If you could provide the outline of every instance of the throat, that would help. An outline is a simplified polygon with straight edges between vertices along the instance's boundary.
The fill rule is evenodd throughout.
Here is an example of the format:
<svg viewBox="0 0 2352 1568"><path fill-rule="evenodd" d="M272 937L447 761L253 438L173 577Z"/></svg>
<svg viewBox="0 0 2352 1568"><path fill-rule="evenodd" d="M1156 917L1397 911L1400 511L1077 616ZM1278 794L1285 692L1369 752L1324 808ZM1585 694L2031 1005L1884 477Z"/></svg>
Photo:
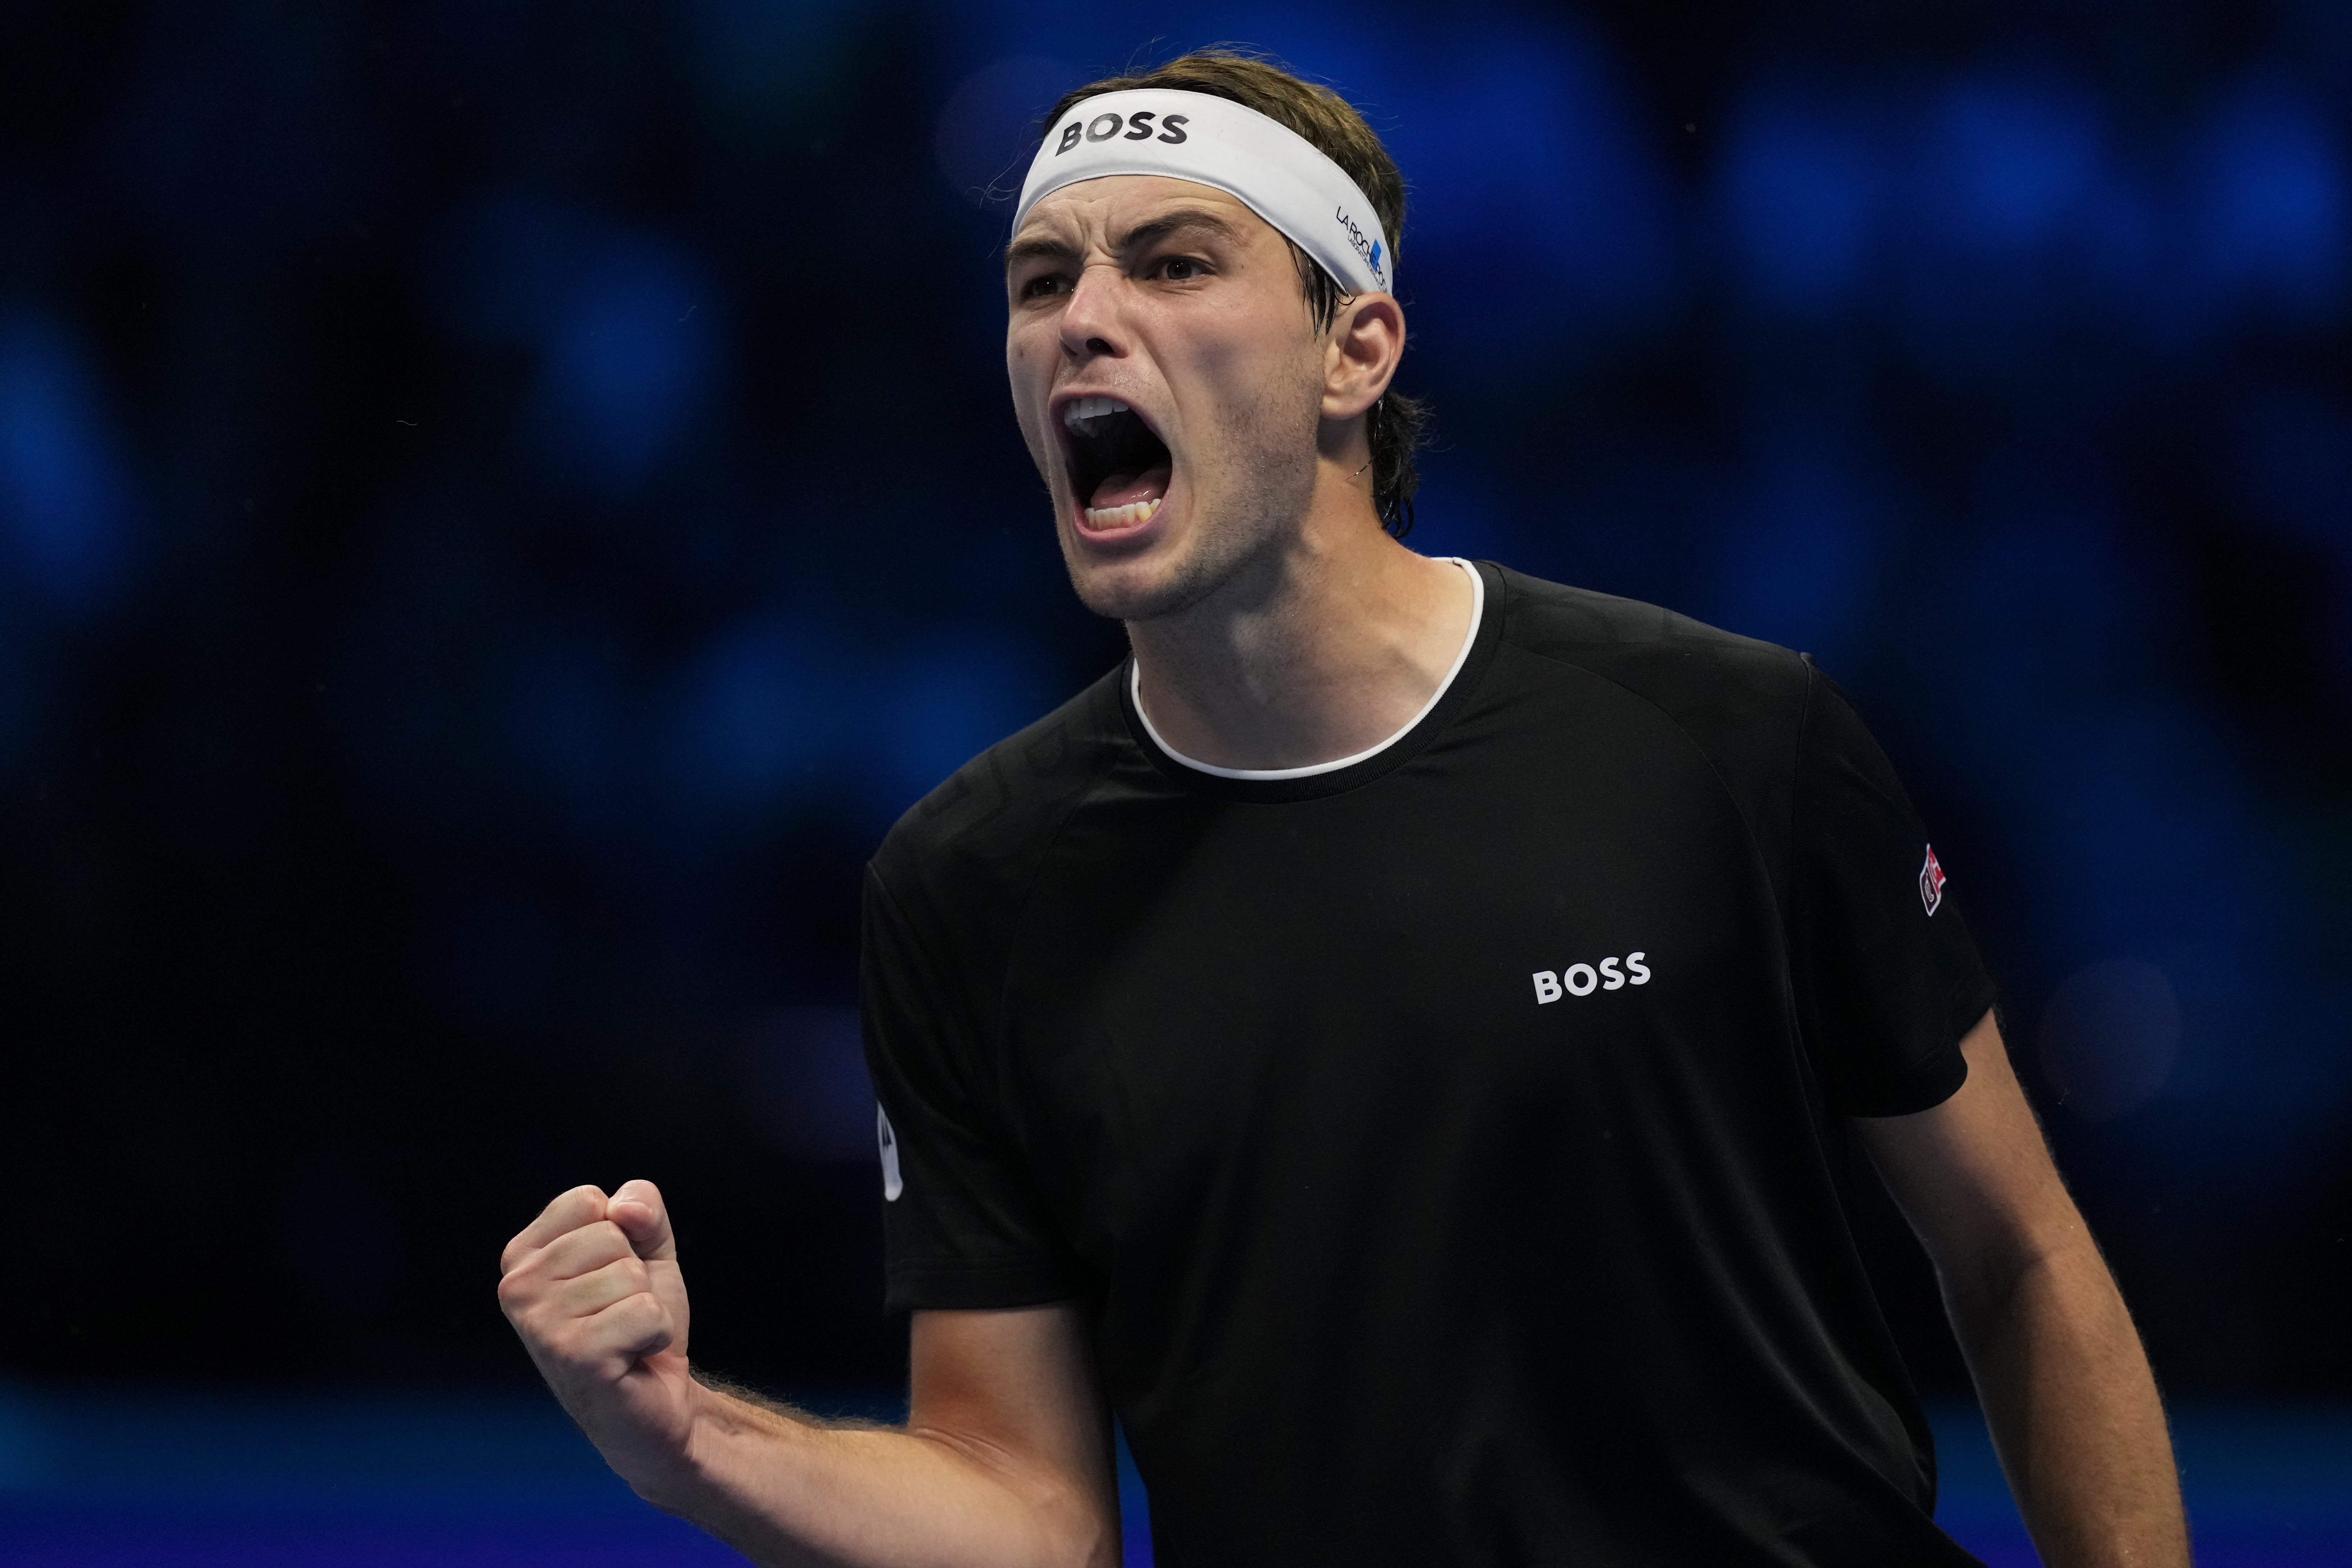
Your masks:
<svg viewBox="0 0 2352 1568"><path fill-rule="evenodd" d="M1129 633L1135 650L1134 700L1153 742L1181 763L1230 776L1297 775L1349 766L1401 739L1426 719L1465 664L1483 616L1486 584L1466 562L1416 557L1381 538L1392 554L1384 592L1366 592L1360 582L1348 586L1351 616L1314 613L1321 593L1297 584L1307 601L1303 615L1260 604L1236 614L1230 603L1205 620L1196 613L1129 623Z"/></svg>

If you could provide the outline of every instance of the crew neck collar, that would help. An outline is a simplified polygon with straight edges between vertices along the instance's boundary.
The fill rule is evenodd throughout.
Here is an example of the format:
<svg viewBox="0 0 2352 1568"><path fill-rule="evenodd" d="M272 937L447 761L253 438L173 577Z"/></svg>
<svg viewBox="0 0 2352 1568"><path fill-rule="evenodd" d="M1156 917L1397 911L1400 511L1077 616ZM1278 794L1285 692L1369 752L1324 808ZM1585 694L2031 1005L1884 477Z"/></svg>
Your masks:
<svg viewBox="0 0 2352 1568"><path fill-rule="evenodd" d="M1462 568L1470 580L1473 593L1472 613L1464 637L1447 671L1423 707L1399 729L1372 746L1345 757L1299 767L1278 769L1233 769L1212 764L1184 755L1163 739L1145 711L1140 699L1139 664L1130 657L1126 685L1127 704L1150 742L1166 761L1184 770L1218 779L1247 783L1275 784L1321 777L1368 763L1411 735L1432 715L1453 688L1480 639L1488 593L1484 574L1464 557L1441 557Z"/></svg>

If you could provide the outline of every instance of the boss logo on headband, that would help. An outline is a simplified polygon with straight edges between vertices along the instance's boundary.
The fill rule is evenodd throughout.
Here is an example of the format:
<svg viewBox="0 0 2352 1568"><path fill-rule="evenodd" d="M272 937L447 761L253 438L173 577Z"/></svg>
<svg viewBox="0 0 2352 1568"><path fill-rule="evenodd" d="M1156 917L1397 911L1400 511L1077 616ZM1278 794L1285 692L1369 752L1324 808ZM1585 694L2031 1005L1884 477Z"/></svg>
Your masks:
<svg viewBox="0 0 2352 1568"><path fill-rule="evenodd" d="M1068 152L1083 140L1091 142L1117 138L1139 141L1154 139L1155 110L1139 110L1124 117L1108 111L1087 120L1074 120L1063 129L1055 153L1056 157ZM1191 118L1185 114L1169 114L1160 120L1156 141L1177 145L1189 140L1183 129Z"/></svg>
<svg viewBox="0 0 2352 1568"><path fill-rule="evenodd" d="M1343 208L1335 208L1335 216L1347 233L1352 246L1364 259L1377 280L1382 277L1383 247L1380 241L1368 238L1362 230Z"/></svg>

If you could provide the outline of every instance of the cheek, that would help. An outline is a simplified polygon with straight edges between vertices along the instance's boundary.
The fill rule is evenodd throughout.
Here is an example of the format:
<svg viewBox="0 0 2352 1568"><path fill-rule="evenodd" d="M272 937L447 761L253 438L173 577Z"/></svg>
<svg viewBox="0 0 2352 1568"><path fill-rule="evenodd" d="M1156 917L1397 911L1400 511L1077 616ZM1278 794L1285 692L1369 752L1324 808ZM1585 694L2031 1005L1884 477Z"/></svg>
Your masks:
<svg viewBox="0 0 2352 1568"><path fill-rule="evenodd" d="M1036 446L1036 425L1045 384L1050 379L1051 360L1040 354L1030 336L1017 331L1008 333L1005 360L1011 395L1018 425L1033 447Z"/></svg>
<svg viewBox="0 0 2352 1568"><path fill-rule="evenodd" d="M1009 313L1005 336L1006 362L1017 376L1024 363L1033 365L1050 363L1058 344L1057 324L1051 316L1034 310L1016 310Z"/></svg>
<svg viewBox="0 0 2352 1568"><path fill-rule="evenodd" d="M1286 447L1300 439L1302 431L1311 429L1318 412L1319 380L1295 345L1263 328L1258 333L1203 346L1194 363L1196 379L1213 409L1214 422L1225 445L1236 442L1253 450Z"/></svg>
<svg viewBox="0 0 2352 1568"><path fill-rule="evenodd" d="M1278 388L1287 389L1300 381L1301 366L1319 363L1319 351L1309 331L1303 303L1293 297L1272 300L1256 298L1218 313L1200 337L1197 362L1204 372L1228 386L1244 401L1255 405Z"/></svg>

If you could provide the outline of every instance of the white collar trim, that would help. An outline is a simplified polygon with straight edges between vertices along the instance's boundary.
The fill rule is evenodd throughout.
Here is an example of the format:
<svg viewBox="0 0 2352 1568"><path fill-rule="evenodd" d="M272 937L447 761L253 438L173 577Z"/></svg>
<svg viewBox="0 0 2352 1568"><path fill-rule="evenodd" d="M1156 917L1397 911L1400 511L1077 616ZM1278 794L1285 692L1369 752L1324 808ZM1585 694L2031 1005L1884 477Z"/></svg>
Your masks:
<svg viewBox="0 0 2352 1568"><path fill-rule="evenodd" d="M1140 696L1139 664L1130 661L1130 694L1133 706L1150 741L1170 759L1188 768L1221 778L1268 782L1292 780L1336 772L1360 763L1391 747L1420 725L1443 699L1464 666L1476 640L1483 618L1486 593L1483 576L1466 558L1446 557L1468 574L1473 589L1473 605L1468 628L1449 668L1422 709L1400 729L1368 749L1342 758L1299 767L1277 769L1237 769L1223 767L1194 760L1176 750L1160 734L1145 710Z"/></svg>

